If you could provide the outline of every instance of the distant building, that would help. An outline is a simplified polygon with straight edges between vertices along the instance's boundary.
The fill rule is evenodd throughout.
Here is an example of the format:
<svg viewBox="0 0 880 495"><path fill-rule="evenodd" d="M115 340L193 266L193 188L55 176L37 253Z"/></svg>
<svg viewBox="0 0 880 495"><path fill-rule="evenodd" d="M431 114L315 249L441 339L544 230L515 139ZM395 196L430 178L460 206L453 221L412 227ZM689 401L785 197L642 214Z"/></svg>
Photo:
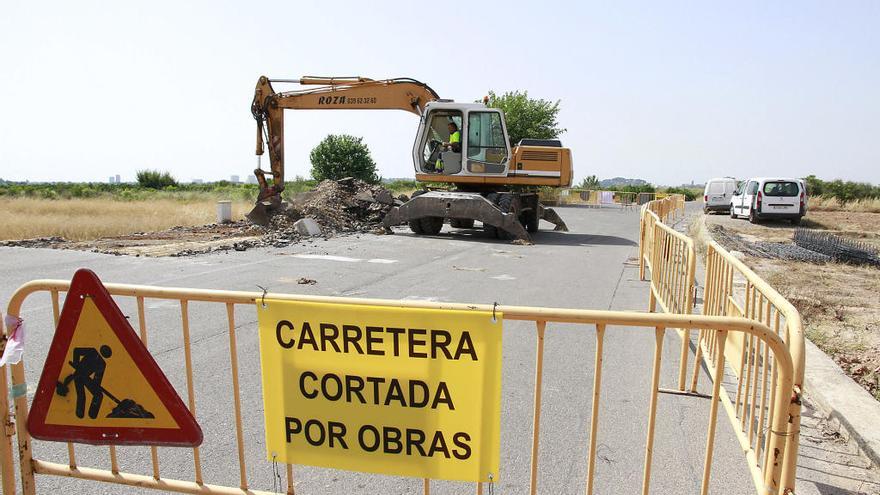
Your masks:
<svg viewBox="0 0 880 495"><path fill-rule="evenodd" d="M255 184L257 183L257 179L255 175L249 175L246 179L246 183L249 184Z"/></svg>
<svg viewBox="0 0 880 495"><path fill-rule="evenodd" d="M110 176L108 180L109 185L110 184L112 184L116 183L116 181L115 176Z"/></svg>
<svg viewBox="0 0 880 495"><path fill-rule="evenodd" d="M120 184L121 182L121 176L118 174L116 174L115 177L115 183Z"/></svg>
<svg viewBox="0 0 880 495"><path fill-rule="evenodd" d="M239 175L231 175L230 178L230 182L236 184L240 182L240 180Z"/></svg>
<svg viewBox="0 0 880 495"><path fill-rule="evenodd" d="M204 182L203 179L198 178L194 178L193 180L192 178L192 183L195 184L201 184Z"/></svg>

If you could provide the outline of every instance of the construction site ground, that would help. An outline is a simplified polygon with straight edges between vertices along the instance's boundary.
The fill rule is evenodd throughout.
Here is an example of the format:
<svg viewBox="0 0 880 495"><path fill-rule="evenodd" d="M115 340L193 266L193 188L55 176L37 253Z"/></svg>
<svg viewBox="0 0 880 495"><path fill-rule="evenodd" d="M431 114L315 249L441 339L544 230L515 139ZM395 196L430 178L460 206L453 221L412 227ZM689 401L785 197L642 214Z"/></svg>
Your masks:
<svg viewBox="0 0 880 495"><path fill-rule="evenodd" d="M80 250L0 247L0 301L5 301L20 284L36 278L69 279L77 268L91 267L104 281L182 287L257 291L259 285L273 292L341 296L620 310L646 310L649 284L639 280L637 259L638 211L565 207L558 209L572 231L566 233L541 230L530 247L486 238L481 230L444 230L437 236L416 236L401 227L392 235L357 234L312 238L280 247L264 246L179 257L116 256ZM584 492L595 344L594 328L551 323L546 333L539 493L575 494ZM654 335L652 329L609 328L606 332L595 493L636 493L641 487ZM229 352L225 310L193 303L191 325L198 419L206 435L202 453L205 482L238 486L238 465L230 397ZM528 494L536 331L531 324L509 321L504 324L501 466L496 493ZM652 493L696 493L700 488L709 399L660 394L654 450ZM806 409L798 474L798 494L880 494L877 473L814 412ZM247 470L250 487L272 489L274 469L265 452L256 315L252 308L238 308L236 314ZM416 493L422 490L421 480L297 466L295 472L297 494ZM178 304L147 299L150 350L177 390L186 390L180 337L180 313ZM719 414L711 493L755 493L744 456L724 411ZM28 300L22 314L27 323L26 377L31 397L52 335L52 310L48 295ZM38 475L37 493L142 493L132 488ZM162 477L193 479L192 454L187 449L160 449ZM678 367L678 336L668 331L664 347L661 387L675 387ZM150 474L150 451L146 448L118 448L122 470ZM109 469L107 448L77 447L78 464ZM66 445L35 441L36 457L67 463ZM431 493L468 493L473 489L460 483L434 482ZM122 311L136 319L135 302L123 300ZM708 380L702 376L700 392L708 392Z"/></svg>
<svg viewBox="0 0 880 495"><path fill-rule="evenodd" d="M835 360L847 374L880 401L880 268L833 262L815 263L785 259L767 259L749 255L749 246L755 243L768 242L792 243L794 228L788 221L768 221L753 225L746 219L732 219L726 215L706 215L704 220L714 238L730 249L743 252L745 262L797 307L803 318L808 338ZM861 212L837 212L821 211L808 213L803 222L804 227L818 229L861 241L880 248L880 214Z"/></svg>

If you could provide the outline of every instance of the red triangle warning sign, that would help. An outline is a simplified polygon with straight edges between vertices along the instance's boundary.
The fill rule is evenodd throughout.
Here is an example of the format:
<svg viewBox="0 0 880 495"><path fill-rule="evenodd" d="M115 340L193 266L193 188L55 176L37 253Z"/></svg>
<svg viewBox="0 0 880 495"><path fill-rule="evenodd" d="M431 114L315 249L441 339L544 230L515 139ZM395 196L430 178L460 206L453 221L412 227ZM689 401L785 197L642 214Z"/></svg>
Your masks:
<svg viewBox="0 0 880 495"><path fill-rule="evenodd" d="M64 441L102 445L139 445L196 446L201 444L203 437L201 428L94 272L81 268L74 275L42 373L27 421L30 436L43 440Z"/></svg>

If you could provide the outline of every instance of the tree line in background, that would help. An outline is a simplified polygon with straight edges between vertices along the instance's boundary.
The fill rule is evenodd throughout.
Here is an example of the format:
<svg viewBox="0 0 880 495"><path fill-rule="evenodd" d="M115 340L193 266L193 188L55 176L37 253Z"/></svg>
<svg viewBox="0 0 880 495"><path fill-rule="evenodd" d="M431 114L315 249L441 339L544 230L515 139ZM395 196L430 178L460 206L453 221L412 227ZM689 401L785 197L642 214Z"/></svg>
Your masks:
<svg viewBox="0 0 880 495"><path fill-rule="evenodd" d="M584 178L575 188L587 190L600 190L620 192L643 193L653 193L660 192L670 194L680 194L684 195L687 201L693 201L702 192L698 189L694 189L681 187L657 187L649 183L641 185L621 185L601 186L599 179L596 175L591 175Z"/></svg>
<svg viewBox="0 0 880 495"><path fill-rule="evenodd" d="M819 196L827 198L834 198L843 203L866 199L873 199L880 198L880 186L863 182L845 181L838 179L831 181L826 181L819 179L814 175L810 175L804 178L807 186L808 194L812 196Z"/></svg>

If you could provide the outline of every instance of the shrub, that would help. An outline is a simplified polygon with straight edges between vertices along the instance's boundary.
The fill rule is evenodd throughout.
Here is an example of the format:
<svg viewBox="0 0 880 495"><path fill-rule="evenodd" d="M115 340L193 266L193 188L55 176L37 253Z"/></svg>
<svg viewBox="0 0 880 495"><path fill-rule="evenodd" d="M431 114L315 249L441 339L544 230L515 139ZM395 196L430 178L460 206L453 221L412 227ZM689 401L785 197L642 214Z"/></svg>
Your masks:
<svg viewBox="0 0 880 495"><path fill-rule="evenodd" d="M667 187L664 192L670 194L683 194L686 201L693 201L697 198L697 193L694 189L690 189L681 187Z"/></svg>
<svg viewBox="0 0 880 495"><path fill-rule="evenodd" d="M137 178L138 184L142 187L153 189L164 189L168 187L176 186L179 184L169 172L160 172L156 170L141 170L137 172Z"/></svg>
<svg viewBox="0 0 880 495"><path fill-rule="evenodd" d="M362 138L349 135L334 135L330 134L310 152L310 159L312 166L311 172L314 179L319 181L327 179L336 180L348 177L352 177L372 183L378 182L376 167L369 150Z"/></svg>

